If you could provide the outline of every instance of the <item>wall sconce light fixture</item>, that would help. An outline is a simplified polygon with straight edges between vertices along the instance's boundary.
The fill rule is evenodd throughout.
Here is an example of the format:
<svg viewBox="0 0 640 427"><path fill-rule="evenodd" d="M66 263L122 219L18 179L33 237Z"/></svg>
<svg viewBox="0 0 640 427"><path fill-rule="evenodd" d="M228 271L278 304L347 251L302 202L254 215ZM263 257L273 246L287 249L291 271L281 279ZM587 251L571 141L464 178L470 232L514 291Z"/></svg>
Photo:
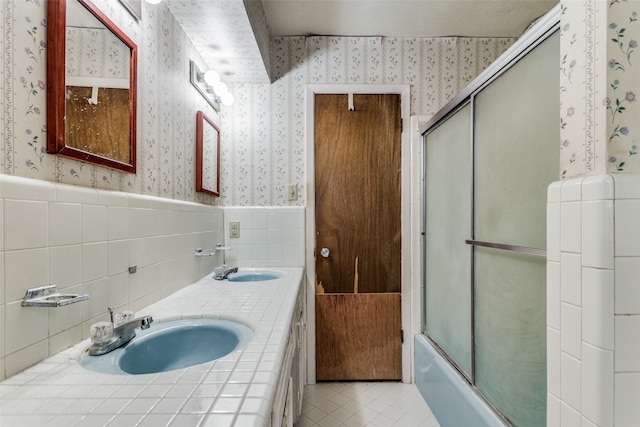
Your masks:
<svg viewBox="0 0 640 427"><path fill-rule="evenodd" d="M209 70L203 73L193 61L190 61L190 81L194 86L216 111L220 112L220 104L227 105L233 104L234 100L233 95L229 92L226 84L220 80L220 76L215 70Z"/></svg>

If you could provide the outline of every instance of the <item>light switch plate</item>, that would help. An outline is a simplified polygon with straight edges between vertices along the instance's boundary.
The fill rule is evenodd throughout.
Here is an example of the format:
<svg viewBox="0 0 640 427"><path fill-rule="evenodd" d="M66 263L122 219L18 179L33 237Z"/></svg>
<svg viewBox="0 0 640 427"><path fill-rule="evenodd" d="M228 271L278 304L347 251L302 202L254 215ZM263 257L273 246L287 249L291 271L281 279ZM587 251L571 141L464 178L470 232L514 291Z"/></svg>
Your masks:
<svg viewBox="0 0 640 427"><path fill-rule="evenodd" d="M240 222L238 221L230 221L229 224L229 237L232 238L239 238L240 236Z"/></svg>
<svg viewBox="0 0 640 427"><path fill-rule="evenodd" d="M298 189L297 184L290 184L288 187L288 200L290 201L294 201L298 200Z"/></svg>

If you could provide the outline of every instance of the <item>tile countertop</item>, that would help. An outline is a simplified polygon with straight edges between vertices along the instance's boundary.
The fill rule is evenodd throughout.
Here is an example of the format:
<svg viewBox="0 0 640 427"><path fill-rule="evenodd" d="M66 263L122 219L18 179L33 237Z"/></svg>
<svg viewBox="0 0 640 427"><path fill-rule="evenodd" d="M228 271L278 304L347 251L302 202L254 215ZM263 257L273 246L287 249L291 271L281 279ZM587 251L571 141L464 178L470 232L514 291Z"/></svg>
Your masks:
<svg viewBox="0 0 640 427"><path fill-rule="evenodd" d="M211 278L212 274L135 314L153 315L155 323L185 317L210 317L236 320L254 328L254 338L243 348L215 361L183 369L163 373L138 375L113 375L91 372L79 366L78 359L89 345L88 339L0 383L0 423L2 427L21 426L166 426L265 426L269 424L276 386L286 348L294 306L301 287L303 268L275 268L286 273L285 277L273 281L236 283L216 281Z"/></svg>

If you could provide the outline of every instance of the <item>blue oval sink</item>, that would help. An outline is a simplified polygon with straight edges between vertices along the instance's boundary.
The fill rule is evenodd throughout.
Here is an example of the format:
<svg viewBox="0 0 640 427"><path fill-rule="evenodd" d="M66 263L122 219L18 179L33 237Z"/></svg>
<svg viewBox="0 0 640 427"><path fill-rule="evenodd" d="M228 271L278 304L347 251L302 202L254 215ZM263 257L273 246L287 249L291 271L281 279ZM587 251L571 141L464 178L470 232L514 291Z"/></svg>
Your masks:
<svg viewBox="0 0 640 427"><path fill-rule="evenodd" d="M237 322L217 319L186 319L177 321L155 324L145 331L136 330L137 336L126 346L101 356L86 356L81 359L81 365L87 369L103 373L122 374L141 374L165 372L208 362L223 357L249 341L253 334L250 328Z"/></svg>
<svg viewBox="0 0 640 427"><path fill-rule="evenodd" d="M233 273L228 276L228 280L232 282L248 282L263 281L274 280L280 278L284 276L282 273L273 271L263 270L250 270L242 271L242 270L237 273Z"/></svg>

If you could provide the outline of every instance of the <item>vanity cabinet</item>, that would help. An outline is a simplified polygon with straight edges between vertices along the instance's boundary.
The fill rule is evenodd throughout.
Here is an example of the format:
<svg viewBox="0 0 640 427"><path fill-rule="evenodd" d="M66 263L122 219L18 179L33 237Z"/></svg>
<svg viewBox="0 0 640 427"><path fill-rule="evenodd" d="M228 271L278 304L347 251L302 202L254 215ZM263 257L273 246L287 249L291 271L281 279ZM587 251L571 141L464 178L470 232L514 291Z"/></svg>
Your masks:
<svg viewBox="0 0 640 427"><path fill-rule="evenodd" d="M289 337L281 370L277 385L271 419L271 427L293 427L298 420L302 407L304 380L305 343L304 302L304 287L301 287L295 306L290 327Z"/></svg>

